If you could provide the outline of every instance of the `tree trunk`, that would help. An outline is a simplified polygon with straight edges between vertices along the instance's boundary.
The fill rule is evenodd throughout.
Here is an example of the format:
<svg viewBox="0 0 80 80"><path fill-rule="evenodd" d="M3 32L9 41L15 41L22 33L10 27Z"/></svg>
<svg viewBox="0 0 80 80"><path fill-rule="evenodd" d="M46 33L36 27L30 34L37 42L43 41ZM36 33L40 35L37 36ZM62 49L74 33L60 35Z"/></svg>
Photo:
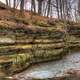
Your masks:
<svg viewBox="0 0 80 80"><path fill-rule="evenodd" d="M48 5L47 17L49 16L51 4L51 0L48 0L47 4L48 2L47 7Z"/></svg>
<svg viewBox="0 0 80 80"><path fill-rule="evenodd" d="M16 0L14 0L13 7L15 10L16 6Z"/></svg>
<svg viewBox="0 0 80 80"><path fill-rule="evenodd" d="M6 0L6 4L8 7L8 0Z"/></svg>
<svg viewBox="0 0 80 80"><path fill-rule="evenodd" d="M59 20L60 18L60 16L59 13L60 15L59 10L59 0L56 0L56 4L57 14Z"/></svg>
<svg viewBox="0 0 80 80"><path fill-rule="evenodd" d="M20 7L20 16L23 17L24 15L24 0L21 0Z"/></svg>
<svg viewBox="0 0 80 80"><path fill-rule="evenodd" d="M41 15L42 13L42 0L38 0L38 14Z"/></svg>
<svg viewBox="0 0 80 80"><path fill-rule="evenodd" d="M31 0L31 12L37 13L36 12L36 7L35 0Z"/></svg>
<svg viewBox="0 0 80 80"><path fill-rule="evenodd" d="M78 13L80 17L80 0L78 0Z"/></svg>

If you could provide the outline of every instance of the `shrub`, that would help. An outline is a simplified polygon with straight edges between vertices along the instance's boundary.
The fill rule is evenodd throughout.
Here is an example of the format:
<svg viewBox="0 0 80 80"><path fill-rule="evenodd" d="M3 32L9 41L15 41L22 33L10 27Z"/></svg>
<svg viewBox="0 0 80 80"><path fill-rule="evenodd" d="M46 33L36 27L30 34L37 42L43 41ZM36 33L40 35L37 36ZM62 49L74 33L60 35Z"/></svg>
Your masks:
<svg viewBox="0 0 80 80"><path fill-rule="evenodd" d="M27 19L23 18L15 18L14 20L19 23L23 23L27 25L29 25L29 21Z"/></svg>
<svg viewBox="0 0 80 80"><path fill-rule="evenodd" d="M35 20L31 22L34 24L42 27L50 27L51 25L46 22L48 21L39 21Z"/></svg>

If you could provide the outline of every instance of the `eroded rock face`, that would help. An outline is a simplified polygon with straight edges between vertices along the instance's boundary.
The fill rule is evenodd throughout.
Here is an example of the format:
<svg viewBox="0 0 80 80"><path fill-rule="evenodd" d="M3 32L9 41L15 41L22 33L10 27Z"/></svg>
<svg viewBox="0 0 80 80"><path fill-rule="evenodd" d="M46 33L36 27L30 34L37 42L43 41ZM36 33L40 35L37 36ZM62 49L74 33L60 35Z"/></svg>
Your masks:
<svg viewBox="0 0 80 80"><path fill-rule="evenodd" d="M63 75L56 77L51 78L53 79L47 79L50 80L80 80L80 69L78 70L72 69L70 69L68 70L62 74ZM47 80L46 78L45 80Z"/></svg>
<svg viewBox="0 0 80 80"><path fill-rule="evenodd" d="M67 78L70 78L72 80L80 80L80 68L79 70L77 69L78 70L72 69L68 70L66 73L70 76Z"/></svg>
<svg viewBox="0 0 80 80"><path fill-rule="evenodd" d="M53 80L80 80L80 69L78 70L72 69L67 70L66 72L64 72L62 76L53 78Z"/></svg>
<svg viewBox="0 0 80 80"><path fill-rule="evenodd" d="M70 36L69 33L67 38L69 39L64 39L65 37L65 32L58 30L50 30L42 28L33 28L29 26L26 26L26 29L24 25L20 26L20 24L17 24L19 25L15 28L14 29L10 27L6 28L8 27L0 27L0 31L3 31L0 34L1 37L2 35L3 39L2 37L0 41L3 46L0 49L0 54L3 55L3 53L7 55L9 55L10 53L10 55L15 53L15 54L19 53L20 54L25 53L26 55L24 56L28 55L30 57L26 57L26 60L28 60L28 64L29 62L36 63L43 62L53 60L61 59L63 55L67 52L67 48L65 50L66 45L67 47L72 46L71 47L74 45L78 46L77 45L77 43L80 47L80 43L79 45L80 42L76 43L78 42L75 42L77 38L73 35L71 34ZM22 57L25 62L24 64L27 62L24 59L24 57ZM69 42L69 44L70 45L67 45L68 43L65 42ZM72 41L73 39L73 43L72 45ZM71 33L72 28L70 31ZM5 47L6 42L7 44ZM6 38L3 37L7 36L6 37ZM30 44L30 48L29 46ZM77 30L76 31L77 33ZM78 36L78 33L77 34ZM67 37L67 34L66 35Z"/></svg>

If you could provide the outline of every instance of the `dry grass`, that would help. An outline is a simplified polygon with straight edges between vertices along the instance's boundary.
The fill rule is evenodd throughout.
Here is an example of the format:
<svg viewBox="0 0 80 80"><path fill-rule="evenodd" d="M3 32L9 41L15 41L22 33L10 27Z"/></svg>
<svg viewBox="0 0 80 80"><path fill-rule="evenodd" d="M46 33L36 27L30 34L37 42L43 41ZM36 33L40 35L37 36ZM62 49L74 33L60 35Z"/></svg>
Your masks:
<svg viewBox="0 0 80 80"><path fill-rule="evenodd" d="M3 27L7 27L11 28L16 26L16 23L11 21L4 20L0 20L0 26Z"/></svg>

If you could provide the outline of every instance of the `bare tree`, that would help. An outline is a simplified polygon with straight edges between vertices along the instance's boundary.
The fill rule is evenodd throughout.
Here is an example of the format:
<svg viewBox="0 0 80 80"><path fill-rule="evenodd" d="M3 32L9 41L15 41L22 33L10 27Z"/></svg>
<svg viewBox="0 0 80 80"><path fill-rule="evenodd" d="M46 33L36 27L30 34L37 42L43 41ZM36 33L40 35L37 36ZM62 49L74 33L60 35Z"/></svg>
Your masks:
<svg viewBox="0 0 80 80"><path fill-rule="evenodd" d="M20 4L20 16L23 17L24 15L24 0L19 0L21 1Z"/></svg>
<svg viewBox="0 0 80 80"><path fill-rule="evenodd" d="M35 0L31 0L31 12L37 13L36 12L36 7Z"/></svg>
<svg viewBox="0 0 80 80"><path fill-rule="evenodd" d="M41 15L42 13L42 4L43 0L38 0L38 14Z"/></svg>
<svg viewBox="0 0 80 80"><path fill-rule="evenodd" d="M51 5L51 0L48 0L47 4L48 8L47 13L47 18L49 16Z"/></svg>

